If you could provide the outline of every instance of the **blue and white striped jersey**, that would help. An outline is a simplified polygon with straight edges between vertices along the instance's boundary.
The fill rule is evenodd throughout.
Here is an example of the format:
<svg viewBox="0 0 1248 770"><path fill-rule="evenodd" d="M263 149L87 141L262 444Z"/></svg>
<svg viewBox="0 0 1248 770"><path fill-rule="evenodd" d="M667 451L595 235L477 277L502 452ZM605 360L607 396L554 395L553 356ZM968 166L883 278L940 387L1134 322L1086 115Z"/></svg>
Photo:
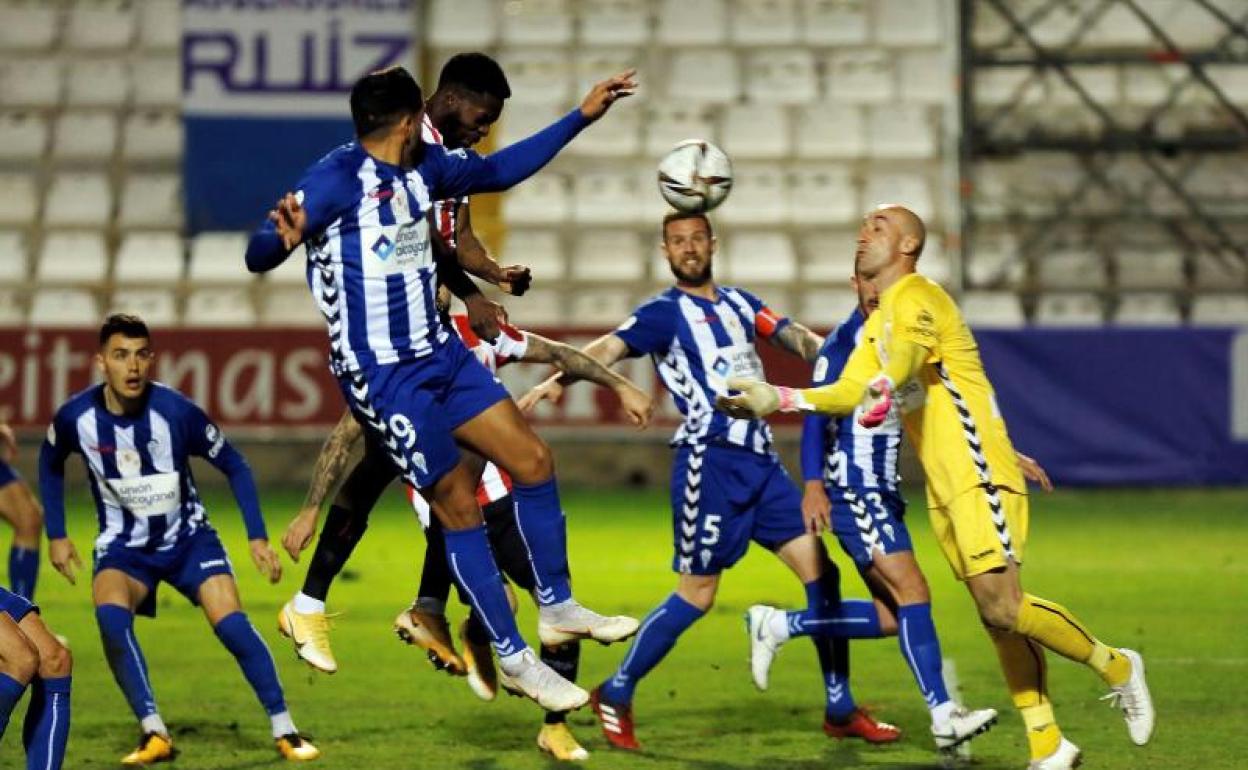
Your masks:
<svg viewBox="0 0 1248 770"><path fill-rule="evenodd" d="M728 394L726 379L737 376L765 379L762 364L754 345L757 337L769 338L790 322L778 316L754 295L742 289L720 286L713 302L672 287L641 305L614 333L627 344L633 355L650 355L663 382L685 419L671 441L672 446L717 443L742 447L762 455L772 452L773 437L766 421L735 419L713 409L716 396Z"/></svg>
<svg viewBox="0 0 1248 770"><path fill-rule="evenodd" d="M896 490L899 482L898 461L902 432L901 421L894 409L882 425L874 429L864 428L857 422L862 410L859 406L853 414L837 418L815 414L806 416L803 430L802 449L803 476L807 481L821 478L830 486L839 488ZM849 357L861 337L866 318L856 307L846 320L827 336L816 360L812 388L829 384L838 379Z"/></svg>
<svg viewBox="0 0 1248 770"><path fill-rule="evenodd" d="M267 536L249 466L202 410L179 392L160 384L150 383L142 412L133 416L114 415L105 407L103 385L93 386L71 397L56 413L40 453L40 486L49 538L66 537L64 501L64 462L74 452L83 457L98 518L97 551L113 546L166 551L200 528L209 526L189 465L190 456L203 457L227 475L246 522L249 540Z"/></svg>

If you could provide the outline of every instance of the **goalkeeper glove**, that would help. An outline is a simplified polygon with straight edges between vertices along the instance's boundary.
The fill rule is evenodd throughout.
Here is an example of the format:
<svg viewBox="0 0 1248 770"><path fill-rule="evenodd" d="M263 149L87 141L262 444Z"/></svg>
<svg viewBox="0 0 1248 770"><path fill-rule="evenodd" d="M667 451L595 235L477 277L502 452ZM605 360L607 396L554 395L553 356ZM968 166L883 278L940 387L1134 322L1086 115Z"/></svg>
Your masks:
<svg viewBox="0 0 1248 770"><path fill-rule="evenodd" d="M883 423L892 407L894 383L888 376L882 375L869 385L864 405L864 410L858 420L859 424L866 428L875 428Z"/></svg>
<svg viewBox="0 0 1248 770"><path fill-rule="evenodd" d="M747 378L728 378L727 385L730 390L740 391L739 395L730 397L720 396L716 399L716 407L735 418L747 419L764 417L776 411L797 411L806 405L799 389L780 386L773 386L767 383Z"/></svg>

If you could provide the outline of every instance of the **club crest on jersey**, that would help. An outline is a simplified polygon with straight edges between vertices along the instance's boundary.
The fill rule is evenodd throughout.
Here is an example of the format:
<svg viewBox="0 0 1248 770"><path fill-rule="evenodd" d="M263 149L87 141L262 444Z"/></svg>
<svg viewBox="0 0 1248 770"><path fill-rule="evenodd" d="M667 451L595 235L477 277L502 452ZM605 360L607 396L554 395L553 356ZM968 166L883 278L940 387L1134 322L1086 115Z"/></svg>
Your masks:
<svg viewBox="0 0 1248 770"><path fill-rule="evenodd" d="M721 376L726 376L730 370L731 366L727 360L721 356L716 359L712 365L714 371Z"/></svg>
<svg viewBox="0 0 1248 770"><path fill-rule="evenodd" d="M120 449L116 452L116 462L118 470L124 475L137 474L141 469L141 459L138 452L133 449L124 448Z"/></svg>
<svg viewBox="0 0 1248 770"><path fill-rule="evenodd" d="M388 238L384 233L371 245L372 250L380 260L385 261L390 257L393 252L396 244Z"/></svg>

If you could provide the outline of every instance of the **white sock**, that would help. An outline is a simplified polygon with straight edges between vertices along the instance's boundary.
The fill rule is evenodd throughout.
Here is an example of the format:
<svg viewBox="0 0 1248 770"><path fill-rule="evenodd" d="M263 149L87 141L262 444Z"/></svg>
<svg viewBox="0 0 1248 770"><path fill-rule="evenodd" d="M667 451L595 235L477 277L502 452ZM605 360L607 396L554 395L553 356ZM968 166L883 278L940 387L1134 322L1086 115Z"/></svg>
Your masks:
<svg viewBox="0 0 1248 770"><path fill-rule="evenodd" d="M787 641L790 637L787 615L786 611L777 610L772 613L768 619L768 629L772 636L781 641Z"/></svg>
<svg viewBox="0 0 1248 770"><path fill-rule="evenodd" d="M523 664L524 662L523 656L527 653L532 657L532 649L526 646L522 649L509 655L503 656L499 656L498 661L500 670L509 675L514 675Z"/></svg>
<svg viewBox="0 0 1248 770"><path fill-rule="evenodd" d="M951 699L931 707L930 711L933 725L939 725L948 721L958 705Z"/></svg>
<svg viewBox="0 0 1248 770"><path fill-rule="evenodd" d="M549 605L544 605L539 608L539 614L544 618L557 618L562 616L567 612L579 606L574 599L569 598L565 601Z"/></svg>
<svg viewBox="0 0 1248 770"><path fill-rule="evenodd" d="M141 729L144 734L152 733L156 733L165 737L169 735L167 728L159 714L153 714L143 718L140 723Z"/></svg>
<svg viewBox="0 0 1248 770"><path fill-rule="evenodd" d="M298 732L297 731L289 711L284 711L277 714L270 715L272 734L275 739L287 735Z"/></svg>
<svg viewBox="0 0 1248 770"><path fill-rule="evenodd" d="M308 596L302 592L298 592L295 596L292 602L294 611L303 614L314 614L318 613L323 614L325 611L325 601Z"/></svg>

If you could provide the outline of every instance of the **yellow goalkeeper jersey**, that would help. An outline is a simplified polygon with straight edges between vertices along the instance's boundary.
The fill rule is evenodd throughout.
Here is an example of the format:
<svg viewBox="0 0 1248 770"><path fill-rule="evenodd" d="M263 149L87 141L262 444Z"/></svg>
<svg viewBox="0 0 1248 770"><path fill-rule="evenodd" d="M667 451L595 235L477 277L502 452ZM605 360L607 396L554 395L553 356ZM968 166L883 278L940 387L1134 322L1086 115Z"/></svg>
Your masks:
<svg viewBox="0 0 1248 770"><path fill-rule="evenodd" d="M948 505L957 496L977 486L989 484L1024 494L1026 487L992 387L984 371L976 343L954 301L942 287L918 273L904 277L879 296L879 307L867 320L859 346L848 361L841 378L869 383L889 360L889 347L903 340L915 343L929 351L918 376L898 388L896 399L906 429L917 450L926 475L929 504L934 507Z"/></svg>

